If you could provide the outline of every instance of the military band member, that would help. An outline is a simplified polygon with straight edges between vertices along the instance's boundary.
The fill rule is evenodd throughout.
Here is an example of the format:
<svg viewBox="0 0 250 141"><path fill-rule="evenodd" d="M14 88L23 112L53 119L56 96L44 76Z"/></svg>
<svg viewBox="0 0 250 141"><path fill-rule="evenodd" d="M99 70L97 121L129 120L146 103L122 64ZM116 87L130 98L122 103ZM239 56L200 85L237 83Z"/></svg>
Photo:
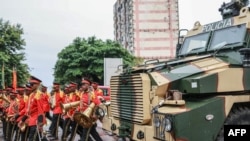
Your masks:
<svg viewBox="0 0 250 141"><path fill-rule="evenodd" d="M63 131L61 139L63 141L67 141L68 136L70 133L70 129L71 121L74 111L74 109L69 109L68 111L64 111L62 114L64 120L63 121ZM64 90L64 92L65 96L64 94L63 104L65 104L73 102L72 98L70 96L70 91L69 86L66 86Z"/></svg>
<svg viewBox="0 0 250 141"><path fill-rule="evenodd" d="M10 99L10 92L14 89L10 86L8 87L5 89L4 89L2 93L3 93L3 97L7 100L8 101L5 101L3 101L3 113L4 117L2 121L3 127L3 131L4 139L7 139L7 120L6 122L7 116L7 110L9 106L9 104L10 103L6 102L11 100Z"/></svg>
<svg viewBox="0 0 250 141"><path fill-rule="evenodd" d="M81 101L78 111L83 112L87 109L91 102L94 102L97 107L100 103L100 100L97 98L93 92L89 90L89 88L91 85L91 81L87 79L83 79L85 80L82 80L82 84L81 86L83 91L80 95ZM102 141L101 137L99 135L96 130L96 128L97 124L95 122L94 125L88 129L89 128L83 128L82 132L81 141L84 141L88 139L88 140L92 141L92 140L89 136L89 134L91 134L93 138L97 141ZM96 117L91 117L94 118Z"/></svg>
<svg viewBox="0 0 250 141"><path fill-rule="evenodd" d="M6 98L6 89L3 89L1 92L1 96L2 98L1 97L0 102L1 106L0 107L1 107L0 111L1 109L1 114L2 128L3 136L5 140L6 138L6 117L5 119L6 115L6 111L5 113L7 106L8 108L8 106L5 100L2 99L4 98Z"/></svg>
<svg viewBox="0 0 250 141"><path fill-rule="evenodd" d="M53 82L53 93L51 94L51 98L50 100L51 104L51 108L53 112L52 122L51 125L50 130L51 130L50 132L52 133L50 133L52 137L52 139L58 139L58 132L59 124L62 129L63 127L63 122L61 118L62 110L60 104L60 103L64 103L63 102L64 93L60 90L60 84L55 82L54 84Z"/></svg>
<svg viewBox="0 0 250 141"><path fill-rule="evenodd" d="M100 85L96 82L93 82L92 84L93 90L96 96L103 96L103 93L102 88L101 90L98 86Z"/></svg>
<svg viewBox="0 0 250 141"><path fill-rule="evenodd" d="M19 102L19 112L23 110L25 107L25 99L27 100L26 98L28 97L26 96L25 95L25 87L21 86L18 86L17 91L18 95L17 98ZM14 141L19 141L20 139L21 132L17 125L20 120L20 117L18 120L18 114L16 114L13 120L15 120L16 124L15 129L15 136Z"/></svg>
<svg viewBox="0 0 250 141"><path fill-rule="evenodd" d="M45 122L43 107L42 106L41 93L38 89L39 86L41 82L41 80L33 76L32 75L29 82L31 86L31 92L29 95L27 103L25 104L25 108L20 113L21 116L23 116L20 122L19 121L19 125L23 125L26 121L27 123L28 133L28 137L27 141L39 140L39 138L41 138L43 127L43 126Z"/></svg>
<svg viewBox="0 0 250 141"><path fill-rule="evenodd" d="M19 112L19 102L17 98L17 95L18 93L14 91L13 91L11 92L10 93L10 104L7 110L7 123L6 132L7 136L6 137L6 141L12 141L13 136L14 128L16 124L14 116L15 117Z"/></svg>
<svg viewBox="0 0 250 141"><path fill-rule="evenodd" d="M49 103L50 95L47 91L47 87L43 85L42 85L41 89L42 95L42 99L43 109L45 113L45 117L51 121L52 121L52 117L50 115L50 107Z"/></svg>
<svg viewBox="0 0 250 141"><path fill-rule="evenodd" d="M25 105L23 109L21 110L20 111L19 115L16 115L18 126L20 137L18 137L16 138L21 138L21 141L26 141L28 137L28 134L29 130L30 129L26 128L21 129L21 126L25 124L25 125L28 124L27 121L23 122L21 121L22 119L25 115L26 110L28 103L29 97L32 92L32 87L30 85L26 85L25 90L25 96L24 94L23 98Z"/></svg>
<svg viewBox="0 0 250 141"><path fill-rule="evenodd" d="M72 102L75 102L80 100L79 93L77 90L77 83L73 82L71 82L69 86L70 93L70 97L72 100ZM76 134L77 132L80 136L82 132L82 128L78 126L77 122L76 122L71 118L71 125L72 129L71 131L72 131L70 135L69 141L74 141ZM76 109L77 108L73 108L72 111L73 112L71 117L72 117L73 117L73 114Z"/></svg>

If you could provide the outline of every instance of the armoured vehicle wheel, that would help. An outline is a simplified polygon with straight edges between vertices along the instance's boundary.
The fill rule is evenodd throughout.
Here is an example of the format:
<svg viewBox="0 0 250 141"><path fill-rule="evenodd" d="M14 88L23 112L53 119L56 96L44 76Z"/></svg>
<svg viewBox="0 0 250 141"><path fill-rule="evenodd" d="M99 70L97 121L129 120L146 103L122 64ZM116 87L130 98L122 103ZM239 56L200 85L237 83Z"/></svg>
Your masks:
<svg viewBox="0 0 250 141"><path fill-rule="evenodd" d="M233 108L233 109L230 113L225 122L224 125L250 125L250 120L249 122L250 116L250 109L247 107L240 106L238 107ZM223 126L217 137L216 141L224 141L224 129Z"/></svg>

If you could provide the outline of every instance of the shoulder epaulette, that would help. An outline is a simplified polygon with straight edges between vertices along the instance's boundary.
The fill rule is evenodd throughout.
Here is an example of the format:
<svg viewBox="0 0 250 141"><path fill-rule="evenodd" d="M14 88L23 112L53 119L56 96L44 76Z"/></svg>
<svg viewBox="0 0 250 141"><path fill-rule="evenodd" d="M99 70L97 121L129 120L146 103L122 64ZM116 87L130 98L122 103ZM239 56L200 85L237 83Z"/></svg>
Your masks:
<svg viewBox="0 0 250 141"><path fill-rule="evenodd" d="M92 99L95 99L95 95L93 91L89 92Z"/></svg>
<svg viewBox="0 0 250 141"><path fill-rule="evenodd" d="M24 95L24 102L27 102L28 100L28 96L26 95Z"/></svg>
<svg viewBox="0 0 250 141"><path fill-rule="evenodd" d="M63 91L60 91L60 96L62 99L64 95Z"/></svg>
<svg viewBox="0 0 250 141"><path fill-rule="evenodd" d="M69 96L69 99L72 100L73 96L73 92L71 92Z"/></svg>
<svg viewBox="0 0 250 141"><path fill-rule="evenodd" d="M36 99L40 99L42 94L42 92L38 90L35 94L34 98Z"/></svg>

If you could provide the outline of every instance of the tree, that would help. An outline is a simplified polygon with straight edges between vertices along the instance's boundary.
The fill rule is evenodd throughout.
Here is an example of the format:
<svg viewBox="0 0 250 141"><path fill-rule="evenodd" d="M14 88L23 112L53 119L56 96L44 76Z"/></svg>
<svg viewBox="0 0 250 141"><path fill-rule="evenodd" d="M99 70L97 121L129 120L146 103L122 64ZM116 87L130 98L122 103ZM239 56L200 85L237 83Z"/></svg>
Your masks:
<svg viewBox="0 0 250 141"><path fill-rule="evenodd" d="M0 19L0 65L1 67L4 63L4 69L5 85L10 86L12 83L12 75L13 67L15 67L17 72L17 77L18 85L20 85L25 84L27 79L29 75L28 71L29 69L27 64L23 63L25 59L24 47L25 43L24 39L22 38L23 30L20 24L12 25L9 21L5 21L2 19ZM0 73L1 73L2 76L2 70Z"/></svg>
<svg viewBox="0 0 250 141"><path fill-rule="evenodd" d="M104 78L103 73L104 58L123 58L123 64L131 66L134 65L135 57L131 55L128 51L120 46L117 42L109 40L103 41L101 39L97 39L93 36L87 39L78 37L72 41L74 42L63 49L58 55L58 59L55 65L54 71L55 81L64 84L70 81L73 81L79 83L83 77L86 77L101 84L102 84Z"/></svg>

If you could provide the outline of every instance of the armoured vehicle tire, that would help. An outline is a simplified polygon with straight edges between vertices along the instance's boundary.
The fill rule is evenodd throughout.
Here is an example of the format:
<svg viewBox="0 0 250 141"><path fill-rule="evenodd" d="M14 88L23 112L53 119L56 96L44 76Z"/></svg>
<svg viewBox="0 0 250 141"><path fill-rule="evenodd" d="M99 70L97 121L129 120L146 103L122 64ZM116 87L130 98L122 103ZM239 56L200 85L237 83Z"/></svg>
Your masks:
<svg viewBox="0 0 250 141"><path fill-rule="evenodd" d="M233 108L228 117L227 117L225 122L224 125L250 125L250 120L249 122L250 116L250 109L247 107L242 106L238 106L238 107ZM219 133L217 137L216 141L224 141L224 129L223 126Z"/></svg>

